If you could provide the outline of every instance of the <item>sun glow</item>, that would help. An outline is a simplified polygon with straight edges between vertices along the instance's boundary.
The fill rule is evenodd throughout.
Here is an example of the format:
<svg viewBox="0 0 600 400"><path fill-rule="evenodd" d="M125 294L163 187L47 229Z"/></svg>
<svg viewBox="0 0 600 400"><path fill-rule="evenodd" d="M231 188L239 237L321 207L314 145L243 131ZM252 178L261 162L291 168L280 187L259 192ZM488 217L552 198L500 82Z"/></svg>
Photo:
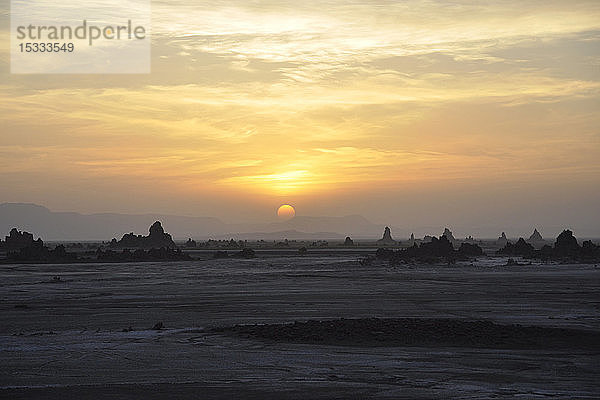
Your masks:
<svg viewBox="0 0 600 400"><path fill-rule="evenodd" d="M308 170L297 170L281 173L260 175L242 176L225 179L221 182L228 184L243 185L250 185L254 187L258 187L280 194L285 194L294 192L312 183L311 175Z"/></svg>
<svg viewBox="0 0 600 400"><path fill-rule="evenodd" d="M287 220L293 218L295 215L295 210L293 206L286 204L284 204L279 207L277 211L278 218L282 220Z"/></svg>

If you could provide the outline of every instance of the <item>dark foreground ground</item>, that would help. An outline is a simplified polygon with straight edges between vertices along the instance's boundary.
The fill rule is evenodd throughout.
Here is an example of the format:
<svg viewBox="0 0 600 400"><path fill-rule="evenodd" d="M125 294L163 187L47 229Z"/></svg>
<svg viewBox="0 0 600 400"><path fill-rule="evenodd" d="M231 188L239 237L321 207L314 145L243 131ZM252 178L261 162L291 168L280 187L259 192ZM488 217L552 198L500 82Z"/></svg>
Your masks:
<svg viewBox="0 0 600 400"><path fill-rule="evenodd" d="M273 257L248 260L214 260L174 263L40 265L0 265L0 363L0 398L79 399L220 399L243 398L257 399L478 398L599 398L600 268L593 265L501 266L506 260L483 259L473 265L404 267L360 266L353 255L320 256L316 257ZM150 329L159 321L165 326L160 330Z"/></svg>
<svg viewBox="0 0 600 400"><path fill-rule="evenodd" d="M413 318L391 319L368 318L364 319L315 320L282 324L257 324L210 328L206 333L223 334L250 339L256 339L276 343L286 342L293 343L306 343L320 345L337 345L361 347L412 347L416 346L433 348L440 347L452 347L498 349L532 349L544 350L555 349L600 351L600 332L587 330L531 326L497 324L489 321L482 321L447 319L425 319Z"/></svg>

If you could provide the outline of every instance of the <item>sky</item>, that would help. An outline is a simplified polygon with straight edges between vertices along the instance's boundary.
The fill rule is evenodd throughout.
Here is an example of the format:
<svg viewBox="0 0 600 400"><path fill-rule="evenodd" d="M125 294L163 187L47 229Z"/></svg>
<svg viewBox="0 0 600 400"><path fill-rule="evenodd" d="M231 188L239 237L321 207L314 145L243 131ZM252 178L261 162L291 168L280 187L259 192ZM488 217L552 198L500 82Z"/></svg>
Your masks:
<svg viewBox="0 0 600 400"><path fill-rule="evenodd" d="M277 207L285 202L294 205L297 215L362 215L373 221L405 228L452 226L464 235L500 230L517 233L538 226L553 233L567 226L586 235L600 235L600 4L595 1L336 1L180 1L152 1L152 73L139 75L10 75L9 9L4 0L0 27L0 202L33 202L57 211L143 213L148 212L218 217L227 222L275 221Z"/></svg>

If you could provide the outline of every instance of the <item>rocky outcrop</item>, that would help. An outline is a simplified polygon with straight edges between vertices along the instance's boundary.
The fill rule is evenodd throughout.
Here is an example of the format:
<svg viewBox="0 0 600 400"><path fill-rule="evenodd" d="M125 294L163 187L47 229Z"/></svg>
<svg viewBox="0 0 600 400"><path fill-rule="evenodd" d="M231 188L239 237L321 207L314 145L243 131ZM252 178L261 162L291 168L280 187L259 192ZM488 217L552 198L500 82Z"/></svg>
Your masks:
<svg viewBox="0 0 600 400"><path fill-rule="evenodd" d="M382 239L377 240L377 245L384 246L392 246L397 245L397 243L392 237L390 228L386 226L384 230L384 233Z"/></svg>
<svg viewBox="0 0 600 400"><path fill-rule="evenodd" d="M505 232L502 232L501 236L497 239L496 243L498 246L505 247L508 242L508 240L506 236Z"/></svg>
<svg viewBox="0 0 600 400"><path fill-rule="evenodd" d="M554 251L556 255L560 257L577 255L581 249L576 238L574 236L572 231L567 229L562 232L556 239L554 246Z"/></svg>
<svg viewBox="0 0 600 400"><path fill-rule="evenodd" d="M443 234L442 232L442 236L446 237L450 243L455 244L456 242L456 240L453 235L452 231L451 231L447 228L445 228Z"/></svg>
<svg viewBox="0 0 600 400"><path fill-rule="evenodd" d="M355 245L353 240L349 237L346 237L344 242L344 246L349 246L347 247L353 246Z"/></svg>
<svg viewBox="0 0 600 400"><path fill-rule="evenodd" d="M536 228L533 232L532 234L529 238L528 241L531 242L538 242L543 241L543 239L541 235Z"/></svg>
<svg viewBox="0 0 600 400"><path fill-rule="evenodd" d="M129 248L160 248L164 247L173 249L177 247L172 239L171 235L165 232L160 222L156 221L149 229L149 236L135 235L134 232L123 235L122 239L118 241L114 239L110 242L110 247Z"/></svg>
<svg viewBox="0 0 600 400"><path fill-rule="evenodd" d="M596 245L590 240L583 242L579 254L580 258L584 261L588 260L596 262L600 260L600 246Z"/></svg>
<svg viewBox="0 0 600 400"><path fill-rule="evenodd" d="M482 248L477 245L477 244L465 242L461 244L460 248L458 249L458 253L464 256L470 257L474 257L481 256L484 254Z"/></svg>
<svg viewBox="0 0 600 400"><path fill-rule="evenodd" d="M21 232L16 229L18 228L12 228L8 236L5 236L4 247L7 251L12 251L19 250L24 248L33 247L43 247L43 241L39 238L34 241L33 235L28 232Z"/></svg>
<svg viewBox="0 0 600 400"><path fill-rule="evenodd" d="M411 246L412 246L416 244L416 242L415 238L414 233L411 233L410 240L409 238L408 245Z"/></svg>
<svg viewBox="0 0 600 400"><path fill-rule="evenodd" d="M533 232L532 234L527 241L527 242L531 244L535 247L541 247L545 242L543 238L536 228Z"/></svg>
<svg viewBox="0 0 600 400"><path fill-rule="evenodd" d="M442 257L446 257L450 255L454 252L454 248L452 243L447 236L443 235L438 238L433 237L431 242L427 243L424 243L419 246L419 251L422 256Z"/></svg>
<svg viewBox="0 0 600 400"><path fill-rule="evenodd" d="M438 238L434 237L428 242L423 242L419 245L413 243L413 246L395 251L390 249L381 248L377 250L376 257L382 259L386 259L394 264L411 261L427 263L435 263L444 260L451 262L458 260L467 260L471 257L483 255L483 250L476 244L463 243L458 251L454 249L453 244L448 240L447 236L442 235Z"/></svg>
<svg viewBox="0 0 600 400"><path fill-rule="evenodd" d="M600 246L597 245L590 241L585 241L581 247L571 230L564 230L557 238L553 247L545 244L541 249L537 250L529 243L522 238L514 245L509 242L505 247L498 251L499 254L539 259L546 261L577 262L600 262Z"/></svg>
<svg viewBox="0 0 600 400"><path fill-rule="evenodd" d="M63 245L58 245L52 250L45 246L42 239L33 240L33 235L27 232L20 232L14 227L6 238L5 244L7 249L7 258L9 261L30 262L69 262L76 261L78 257L75 253L68 253Z"/></svg>
<svg viewBox="0 0 600 400"><path fill-rule="evenodd" d="M502 249L498 250L498 254L504 255L517 256L523 256L525 257L534 255L535 249L531 244L526 242L523 238L519 238L515 244L508 242Z"/></svg>

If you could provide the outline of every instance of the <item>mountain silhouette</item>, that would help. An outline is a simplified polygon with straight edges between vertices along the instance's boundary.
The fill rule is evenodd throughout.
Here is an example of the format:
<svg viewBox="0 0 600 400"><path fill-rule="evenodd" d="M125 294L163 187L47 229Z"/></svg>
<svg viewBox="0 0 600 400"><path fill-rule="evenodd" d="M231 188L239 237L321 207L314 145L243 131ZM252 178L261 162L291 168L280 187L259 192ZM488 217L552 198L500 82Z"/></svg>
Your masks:
<svg viewBox="0 0 600 400"><path fill-rule="evenodd" d="M2 203L0 207L0 232L9 232L13 227L34 233L48 240L109 240L114 237L119 238L129 232L146 232L149 225L155 221L160 221L168 228L174 239L186 239L191 238L200 240L230 236L245 237L255 234L266 240L284 239L287 234L289 239L342 239L347 236L356 237L378 237L384 225L375 224L360 215L337 217L296 216L290 220L282 222L243 224L229 224L213 217L195 217L155 214L144 214L138 215L111 213L84 214L72 212L54 212L40 205L23 203Z"/></svg>

